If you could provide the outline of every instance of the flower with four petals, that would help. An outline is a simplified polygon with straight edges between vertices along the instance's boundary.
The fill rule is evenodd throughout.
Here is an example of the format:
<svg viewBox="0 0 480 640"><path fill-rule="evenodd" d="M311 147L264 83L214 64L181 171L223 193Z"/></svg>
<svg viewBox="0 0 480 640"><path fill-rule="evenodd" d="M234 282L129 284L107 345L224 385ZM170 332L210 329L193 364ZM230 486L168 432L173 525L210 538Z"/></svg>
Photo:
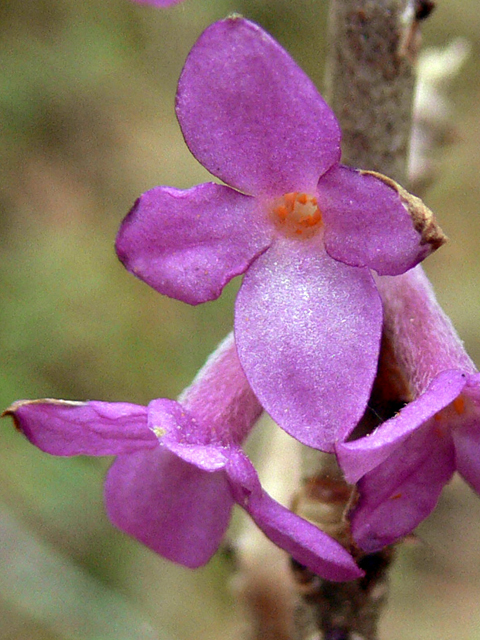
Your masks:
<svg viewBox="0 0 480 640"><path fill-rule="evenodd" d="M343 581L360 577L362 573L346 550L329 536L276 502L262 488L253 466L240 447L263 410L248 385L238 360L231 334L208 361L189 388L184 391L178 402L165 399L154 400L146 407L125 403L87 402L71 402L56 400L19 401L5 412L13 417L17 426L34 445L51 454L63 456L80 455L118 455L106 477L105 496L107 511L114 524L166 558L192 568L205 564L216 551L226 531L234 502L244 508L263 532L299 562L328 580Z"/></svg>
<svg viewBox="0 0 480 640"><path fill-rule="evenodd" d="M425 475L439 487L453 471L454 442L458 468L474 486L478 486L475 462L467 451L476 434L475 412L478 378L468 358L431 376L431 386L400 414L367 439L342 445L364 413L376 371L382 328L382 304L372 270L383 276L397 276L412 268L442 242L417 217L401 188L382 176L340 165L340 131L334 115L309 79L280 46L258 26L236 15L208 27L190 52L178 83L176 112L186 142L195 157L224 184L209 182L185 191L161 186L142 194L122 224L115 246L126 268L161 293L194 305L216 299L230 279L244 273L235 308L235 331L216 352L178 402L158 398L145 407L132 404L46 400L16 402L6 412L32 443L53 455L117 455L106 479L105 492L108 516L120 528L169 559L193 568L205 564L216 550L226 530L234 502L243 507L266 535L309 569L330 580L350 580L363 574L345 549L319 529L275 502L261 487L258 476L241 447L263 408L289 433L303 443L329 452L337 449L349 479L361 479L362 496L353 517L353 532L361 547L371 551L395 539L435 503L432 490L415 512L396 518L393 532L375 529L378 513L391 510L394 499L402 506ZM401 479L396 496L379 481L386 464L402 470L401 447L406 448L420 479ZM439 466L427 465L421 451L429 432L437 434ZM452 353L459 351L448 322L433 309L449 337ZM137 0L163 7L176 2L167 0ZM412 280L406 275L395 284L391 291ZM456 410L455 429L445 427Z"/></svg>
<svg viewBox="0 0 480 640"><path fill-rule="evenodd" d="M308 445L330 451L350 433L364 412L376 371L382 323L381 303L371 271L394 276L412 268L433 249L417 230L398 191L374 175L340 165L340 130L333 113L304 72L268 34L251 22L235 16L211 25L200 37L187 58L178 86L176 110L184 138L193 155L214 175L227 184L205 183L185 191L157 186L140 197L122 225L116 243L117 254L128 270L163 294L193 304L214 300L233 277L245 273L235 305L235 336L239 357L250 384L265 409L291 436Z"/></svg>

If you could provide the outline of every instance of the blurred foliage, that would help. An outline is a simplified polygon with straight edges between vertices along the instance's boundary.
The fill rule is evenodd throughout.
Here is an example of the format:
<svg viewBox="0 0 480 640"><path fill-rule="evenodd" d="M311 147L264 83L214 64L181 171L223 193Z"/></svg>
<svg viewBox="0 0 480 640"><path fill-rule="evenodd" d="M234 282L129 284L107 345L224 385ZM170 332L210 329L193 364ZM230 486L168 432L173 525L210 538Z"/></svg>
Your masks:
<svg viewBox="0 0 480 640"><path fill-rule="evenodd" d="M128 274L116 259L112 246L118 225L139 193L159 183L187 187L210 178L186 150L172 110L176 83L185 56L205 26L235 10L259 22L284 44L320 87L322 80L327 2L320 0L191 0L165 11L120 0L2 0L0 7L0 185L1 365L0 406L6 407L15 399L47 396L80 399L124 400L143 404L153 397L176 397L231 326L236 283L232 283L219 301L193 308L162 297ZM7 640L210 639L227 635L233 607L225 588L227 569L220 556L204 569L193 573L165 562L111 527L102 508L102 480L109 460L51 458L34 449L4 421L0 445L3 454L0 472L0 636ZM427 266L446 309L452 316L474 357L480 362L478 216L480 159L479 84L480 14L475 0L444 1L424 28L426 43L443 44L454 34L466 36L473 46L471 58L450 91L455 110L456 136L450 147L436 152L437 176L426 197L452 241ZM480 638L478 613L480 506L459 482L454 484L433 518L421 529L426 541L403 551L389 613L384 620L385 638Z"/></svg>

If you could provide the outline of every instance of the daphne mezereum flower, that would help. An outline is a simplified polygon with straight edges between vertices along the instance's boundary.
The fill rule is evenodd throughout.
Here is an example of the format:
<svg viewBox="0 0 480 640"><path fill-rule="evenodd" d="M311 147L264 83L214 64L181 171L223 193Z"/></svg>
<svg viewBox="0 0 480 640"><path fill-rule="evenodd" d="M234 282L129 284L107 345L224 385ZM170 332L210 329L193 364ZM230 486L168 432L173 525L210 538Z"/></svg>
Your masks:
<svg viewBox="0 0 480 640"><path fill-rule="evenodd" d="M393 278L379 278L379 286L384 303L386 331L393 347L396 360L410 387L414 398L393 418L382 424L370 435L355 441L338 445L339 460L349 482L359 482L360 498L352 514L352 533L358 544L366 551L375 551L410 533L434 508L443 487L457 470L476 492L480 494L480 375L467 354L450 321L438 305L431 286L420 266L406 274Z"/></svg>
<svg viewBox="0 0 480 640"><path fill-rule="evenodd" d="M205 564L217 549L228 525L233 504L237 503L247 511L261 530L275 543L313 571L330 580L344 581L360 577L362 573L344 548L317 528L280 505L262 490L256 471L240 447L263 410L247 382L238 360L231 335L209 359L189 388L185 390L177 402L166 399L153 400L147 407L127 403L73 402L54 400L19 401L4 413L12 415L17 426L31 442L44 451L58 456L87 455L118 455L106 478L105 496L108 515L114 524L168 559L193 568Z"/></svg>
<svg viewBox="0 0 480 640"><path fill-rule="evenodd" d="M270 36L256 25L236 16L211 25L200 37L187 58L178 86L176 109L183 135L193 155L213 174L230 186L206 183L185 191L167 187L157 187L140 196L122 225L116 242L117 254L127 269L163 294L193 304L214 300L233 277L246 273L236 301L235 334L239 358L253 390L268 413L290 434L309 446L331 450L334 442L345 438L359 420L365 408L377 366L382 317L381 303L370 269L395 276L414 266L430 252L435 242L421 237L397 191L374 175L340 166L340 130L334 115L307 76Z"/></svg>

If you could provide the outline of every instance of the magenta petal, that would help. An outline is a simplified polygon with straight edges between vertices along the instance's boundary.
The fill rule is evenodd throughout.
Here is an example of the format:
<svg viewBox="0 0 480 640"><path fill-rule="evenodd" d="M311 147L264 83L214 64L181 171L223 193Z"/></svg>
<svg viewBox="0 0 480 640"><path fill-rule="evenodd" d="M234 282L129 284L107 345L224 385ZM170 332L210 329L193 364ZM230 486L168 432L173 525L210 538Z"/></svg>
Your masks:
<svg viewBox="0 0 480 640"><path fill-rule="evenodd" d="M259 528L277 545L282 548L296 560L327 580L344 581L361 577L363 573L358 567L351 556L341 545L315 526L283 507L262 490L258 476L252 464L242 451L238 449L232 452L226 469L229 478L233 494L237 503L248 512Z"/></svg>
<svg viewBox="0 0 480 640"><path fill-rule="evenodd" d="M148 426L162 441L169 440L178 441L197 445L204 445L210 443L211 434L194 416L189 410L184 408L179 402L170 399L160 398L151 401L148 406Z"/></svg>
<svg viewBox="0 0 480 640"><path fill-rule="evenodd" d="M467 407L466 414L460 418L460 424L452 429L452 435L455 447L456 465L458 471L476 492L480 494L480 374L470 376L469 383L464 393Z"/></svg>
<svg viewBox="0 0 480 640"><path fill-rule="evenodd" d="M360 499L351 519L353 537L359 546L367 552L374 552L410 534L422 520L427 517L434 508L443 487L450 479L455 469L455 463L451 438L447 435L438 435L432 431L430 424L426 424L411 436L393 456L363 478L359 484Z"/></svg>
<svg viewBox="0 0 480 640"><path fill-rule="evenodd" d="M228 525L233 504L228 482L224 472L209 473L202 471L162 448L150 451L118 457L108 473L105 486L105 493L108 515L115 525L168 559L194 569L205 564L216 551Z"/></svg>
<svg viewBox="0 0 480 640"><path fill-rule="evenodd" d="M86 455L114 455L133 452L158 446L158 441L148 428L146 407L127 403L87 402L74 402L45 399L46 400L20 401L15 403L4 413L13 416L16 425L32 443L42 450L53 455L63 456Z"/></svg>
<svg viewBox="0 0 480 640"><path fill-rule="evenodd" d="M275 501L263 491L261 497L255 497L247 504L246 509L257 525L274 543L284 549L297 561L315 573L328 580L341 582L355 579L360 577L364 574L358 567L352 557L341 545L315 526L290 511Z"/></svg>
<svg viewBox="0 0 480 640"><path fill-rule="evenodd" d="M292 191L315 192L319 176L340 159L340 133L335 117L311 81L282 48L257 25L236 16L215 23L204 32L189 54L179 82L177 97L177 114L186 142L194 156L212 173L230 185L250 194L277 196Z"/></svg>
<svg viewBox="0 0 480 640"><path fill-rule="evenodd" d="M208 425L204 425L179 403L168 399L158 399L151 402L148 407L148 425L161 441L162 445L183 460L205 471L215 471L223 468L227 461L226 453L227 449L220 445L210 444L214 434Z"/></svg>
<svg viewBox="0 0 480 640"><path fill-rule="evenodd" d="M459 371L445 371L438 375L429 386L426 392L414 401L406 405L398 415L379 426L372 434L355 441L346 443L339 443L336 448L338 458L347 482L355 483L366 473L370 471L386 460L408 437L414 431L453 401L462 391L467 381L466 375Z"/></svg>
<svg viewBox="0 0 480 640"><path fill-rule="evenodd" d="M254 392L265 409L281 427L304 444L329 451L349 434L363 414L376 371L382 319L381 303L371 275L367 269L353 268L333 260L318 246L309 241L279 240L251 266L244 278L236 303L235 334L239 358Z"/></svg>
<svg viewBox="0 0 480 640"><path fill-rule="evenodd" d="M219 446L211 445L193 445L170 439L163 444L173 453L187 462L207 472L217 471L224 468L228 460L226 449Z"/></svg>
<svg viewBox="0 0 480 640"><path fill-rule="evenodd" d="M469 485L480 495L480 419L476 417L454 430L452 434L455 446L456 466L458 471Z"/></svg>
<svg viewBox="0 0 480 640"><path fill-rule="evenodd" d="M263 409L252 391L239 361L232 331L209 358L188 389L183 392L179 399L182 405L193 413L205 431L203 443L218 443L225 446L232 445L241 445L247 437L261 414ZM196 433L198 438L199 429L197 425Z"/></svg>
<svg viewBox="0 0 480 640"><path fill-rule="evenodd" d="M336 166L321 177L318 186L318 203L325 222L325 245L328 253L334 258L352 266L368 266L382 275L398 275L413 267L430 253L432 249L429 244L420 244L421 236L414 228L411 218L396 191L375 177L343 166Z"/></svg>
<svg viewBox="0 0 480 640"><path fill-rule="evenodd" d="M269 245L272 231L266 215L259 210L257 201L222 185L206 183L185 191L164 187L158 187L144 193L124 220L117 236L116 247L118 256L128 270L161 293L191 304L196 304L217 298L226 284L234 277L245 271L253 258Z"/></svg>

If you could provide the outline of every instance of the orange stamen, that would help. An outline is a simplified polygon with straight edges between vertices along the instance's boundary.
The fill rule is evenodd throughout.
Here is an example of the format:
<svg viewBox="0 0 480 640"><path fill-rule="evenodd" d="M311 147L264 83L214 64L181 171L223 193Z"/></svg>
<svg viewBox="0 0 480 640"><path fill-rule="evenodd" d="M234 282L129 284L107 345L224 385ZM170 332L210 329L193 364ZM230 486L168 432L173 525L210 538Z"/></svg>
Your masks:
<svg viewBox="0 0 480 640"><path fill-rule="evenodd" d="M284 199L286 204L290 205L293 209L297 195L298 192L291 192L286 194L285 193Z"/></svg>
<svg viewBox="0 0 480 640"><path fill-rule="evenodd" d="M304 238L309 238L321 228L322 216L317 203L317 198L306 193L300 192L288 192L281 199L277 200L272 210L275 222L281 225L282 232L293 235L294 237L303 235Z"/></svg>
<svg viewBox="0 0 480 640"><path fill-rule="evenodd" d="M307 194L303 193L302 193L298 195L297 200L300 204L306 204L308 200L308 198Z"/></svg>

